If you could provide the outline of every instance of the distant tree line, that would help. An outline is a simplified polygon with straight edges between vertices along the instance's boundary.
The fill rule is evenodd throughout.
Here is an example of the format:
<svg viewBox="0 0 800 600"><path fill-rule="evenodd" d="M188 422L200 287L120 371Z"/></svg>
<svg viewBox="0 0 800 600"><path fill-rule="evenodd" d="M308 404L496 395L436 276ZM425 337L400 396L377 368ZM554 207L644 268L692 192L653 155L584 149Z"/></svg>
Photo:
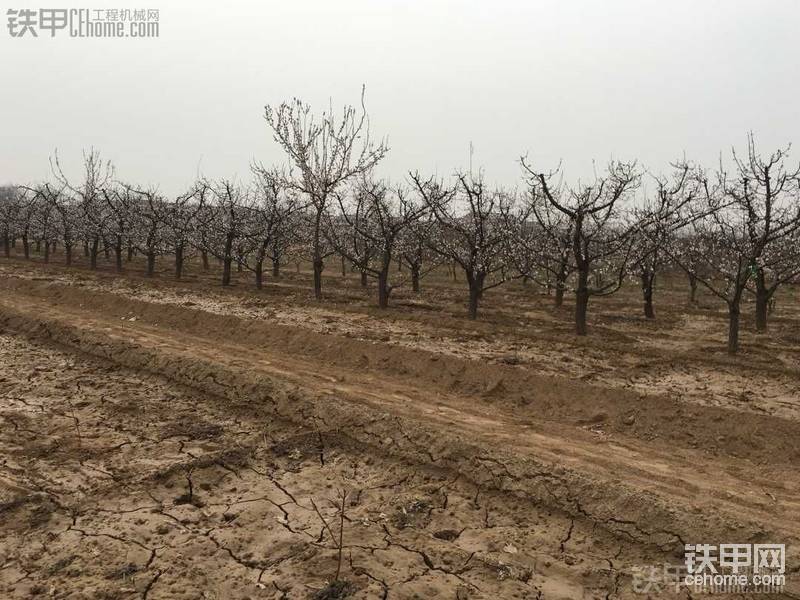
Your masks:
<svg viewBox="0 0 800 600"><path fill-rule="evenodd" d="M777 289L800 278L800 166L790 166L785 148L764 157L757 150L751 133L743 156L733 151L730 170L720 165L713 173L684 159L673 163L666 175L649 173L635 162L613 161L589 181L566 182L561 168L546 170L521 156L522 192L487 186L483 172L457 172L449 179L410 173L405 182L395 183L376 177L375 168L389 150L385 140L372 141L362 95L361 107L314 115L309 106L296 99L264 110L267 124L288 158L288 168L252 164L249 181L199 178L178 196L167 197L156 188L136 185L118 177L115 168L94 149L84 152L81 176L67 177L56 154L52 157L48 182L0 187L0 233L5 257L36 254L48 263L57 249L67 266L81 252L94 270L102 258L121 273L136 254L144 258L146 275L153 276L158 263L168 259L178 280L192 258L208 271L212 257L221 265L221 285L230 286L233 270L252 272L256 288L263 287L265 268L275 278L290 258L312 264L314 296L322 299L323 271L334 256L361 275L362 286L372 279L377 282L377 306L387 308L394 288L408 284L417 293L426 274L441 266L464 272L468 318L477 319L484 292L516 278L535 282L553 292L556 306L561 306L567 293L575 296L575 333L586 335L590 298L611 295L631 278L641 286L644 317L655 318L655 284L668 268L686 273L689 303L695 303L697 288L703 287L725 304L729 315L728 352L738 351L741 304L746 294L754 296L756 330L765 331Z"/></svg>

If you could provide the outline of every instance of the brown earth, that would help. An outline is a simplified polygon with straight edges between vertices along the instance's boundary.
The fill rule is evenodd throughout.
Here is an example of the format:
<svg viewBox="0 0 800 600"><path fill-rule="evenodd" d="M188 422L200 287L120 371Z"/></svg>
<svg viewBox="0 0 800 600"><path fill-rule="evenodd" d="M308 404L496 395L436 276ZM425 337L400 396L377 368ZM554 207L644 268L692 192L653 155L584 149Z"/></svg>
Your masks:
<svg viewBox="0 0 800 600"><path fill-rule="evenodd" d="M745 332L741 356L724 355L724 313L706 296L698 307L686 307L679 281L670 282L655 322L639 318L633 289L592 305L592 335L580 340L571 334L569 309L552 311L549 298L517 284L487 296L481 322L463 319L460 286L435 278L419 297L402 290L382 313L353 280L326 279L326 303L311 302L303 275L288 274L258 293L243 283L224 290L203 274L178 282L7 261L0 264L0 406L3 460L0 476L0 593L10 597L309 598L336 574L336 546L310 501L314 499L337 533L339 516L329 500L347 490L342 576L360 598L635 598L630 579L634 566L682 562L684 543L787 543L787 597L798 594L800 521L800 376L800 312L793 297L779 303L769 336Z"/></svg>

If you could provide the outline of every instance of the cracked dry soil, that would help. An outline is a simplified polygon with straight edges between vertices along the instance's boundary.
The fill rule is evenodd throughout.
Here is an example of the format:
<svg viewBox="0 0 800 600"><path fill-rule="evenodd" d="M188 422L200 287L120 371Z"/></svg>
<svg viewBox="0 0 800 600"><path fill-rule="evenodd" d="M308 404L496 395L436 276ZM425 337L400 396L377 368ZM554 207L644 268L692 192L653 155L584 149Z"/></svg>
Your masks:
<svg viewBox="0 0 800 600"><path fill-rule="evenodd" d="M390 314L375 315L364 292L336 282L324 307L308 302L288 276L256 298L246 289L218 290L208 277L181 283L64 270L53 266L7 263L0 274L0 598L241 599L278 598L617 599L645 597L634 593L631 574L638 565L681 564L684 542L786 542L788 590L780 597L797 598L800 497L796 339L800 329L794 305L783 311L777 336L748 338L745 354L734 361L716 353L719 315L707 308L684 310L672 289L670 309L656 324L627 317L631 298L597 307L602 332L583 341L565 337L564 314L543 310L542 299L521 288L493 298L497 308L482 321L468 324L451 310L457 291L436 283L423 296L429 307L399 296ZM334 503L346 491L340 586L329 585L337 572L340 514Z"/></svg>
<svg viewBox="0 0 800 600"><path fill-rule="evenodd" d="M232 404L145 374L6 334L0 336L0 398L2 470L0 477L0 598L310 598L325 586L336 570L337 550L311 503L313 499L338 536L335 502L338 490L348 490L345 515L343 577L352 583L354 598L467 598L606 597L616 588L623 569L641 559L644 548L628 545L571 518L518 499L480 489L448 473L375 456L328 432L263 419L252 406Z"/></svg>

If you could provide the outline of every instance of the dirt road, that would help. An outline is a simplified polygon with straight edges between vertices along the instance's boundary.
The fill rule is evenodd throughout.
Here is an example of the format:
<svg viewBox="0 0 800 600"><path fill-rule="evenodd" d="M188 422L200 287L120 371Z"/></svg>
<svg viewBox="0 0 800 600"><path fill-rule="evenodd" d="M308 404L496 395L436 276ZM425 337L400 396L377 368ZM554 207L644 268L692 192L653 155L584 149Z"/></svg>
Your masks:
<svg viewBox="0 0 800 600"><path fill-rule="evenodd" d="M564 338L534 345L535 322L522 333L501 314L459 330L456 316L443 316L435 326L423 308L385 320L357 304L320 307L294 300L291 284L266 297L212 291L195 284L165 284L6 264L0 274L1 414L4 420L0 487L3 521L1 590L12 597L202 598L305 598L323 588L336 571L338 553L322 519L337 517L329 500L347 490L343 572L358 598L635 598L631 577L637 565L681 564L685 543L787 543L787 597L799 593L800 453L795 350L779 341L762 343L783 365L752 355L746 368L709 353L704 360L687 360L698 350L677 331L685 321L667 318L673 329L652 343L623 324L601 348Z"/></svg>

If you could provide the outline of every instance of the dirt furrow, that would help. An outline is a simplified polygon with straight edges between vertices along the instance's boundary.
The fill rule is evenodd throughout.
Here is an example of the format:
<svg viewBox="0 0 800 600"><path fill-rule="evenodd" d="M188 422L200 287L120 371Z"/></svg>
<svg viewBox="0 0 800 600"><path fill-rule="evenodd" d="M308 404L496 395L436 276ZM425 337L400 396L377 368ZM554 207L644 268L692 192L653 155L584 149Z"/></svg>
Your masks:
<svg viewBox="0 0 800 600"><path fill-rule="evenodd" d="M329 502L339 490L347 490L344 579L352 583L356 598L456 597L461 598L606 598L620 577L627 577L638 559L664 560L662 552L620 540L590 523L475 483L434 466L410 463L370 451L338 433L276 419L254 403L201 394L158 377L2 334L0 348L4 368L0 391L0 415L19 427L0 433L3 460L0 488L0 592L8 598L306 598L325 587L336 568L337 553L311 503L313 499L328 520L337 515Z"/></svg>
<svg viewBox="0 0 800 600"><path fill-rule="evenodd" d="M688 464L682 469L666 462L656 477L652 474L659 461L643 447L634 452L612 444L588 444L582 451L579 439L545 439L509 421L476 419L470 414L438 411L436 403L426 407L416 398L410 413L407 404L371 403L367 385L361 391L353 382L345 389L284 383L285 371L275 374L260 356L207 345L198 339L166 341L139 323L121 325L86 315L81 320L75 313L61 319L39 306L34 318L8 308L4 311L6 325L18 331L55 340L130 366L164 374L179 381L238 401L250 400L290 421L318 423L386 453L420 462L431 462L474 480L477 484L512 493L586 519L620 535L668 550L680 549L692 536L750 538L760 535L797 539L796 522L789 518L798 510L789 489L777 496L747 482L746 472L731 478L710 479L703 473L691 473ZM652 485L661 476L664 485Z"/></svg>

